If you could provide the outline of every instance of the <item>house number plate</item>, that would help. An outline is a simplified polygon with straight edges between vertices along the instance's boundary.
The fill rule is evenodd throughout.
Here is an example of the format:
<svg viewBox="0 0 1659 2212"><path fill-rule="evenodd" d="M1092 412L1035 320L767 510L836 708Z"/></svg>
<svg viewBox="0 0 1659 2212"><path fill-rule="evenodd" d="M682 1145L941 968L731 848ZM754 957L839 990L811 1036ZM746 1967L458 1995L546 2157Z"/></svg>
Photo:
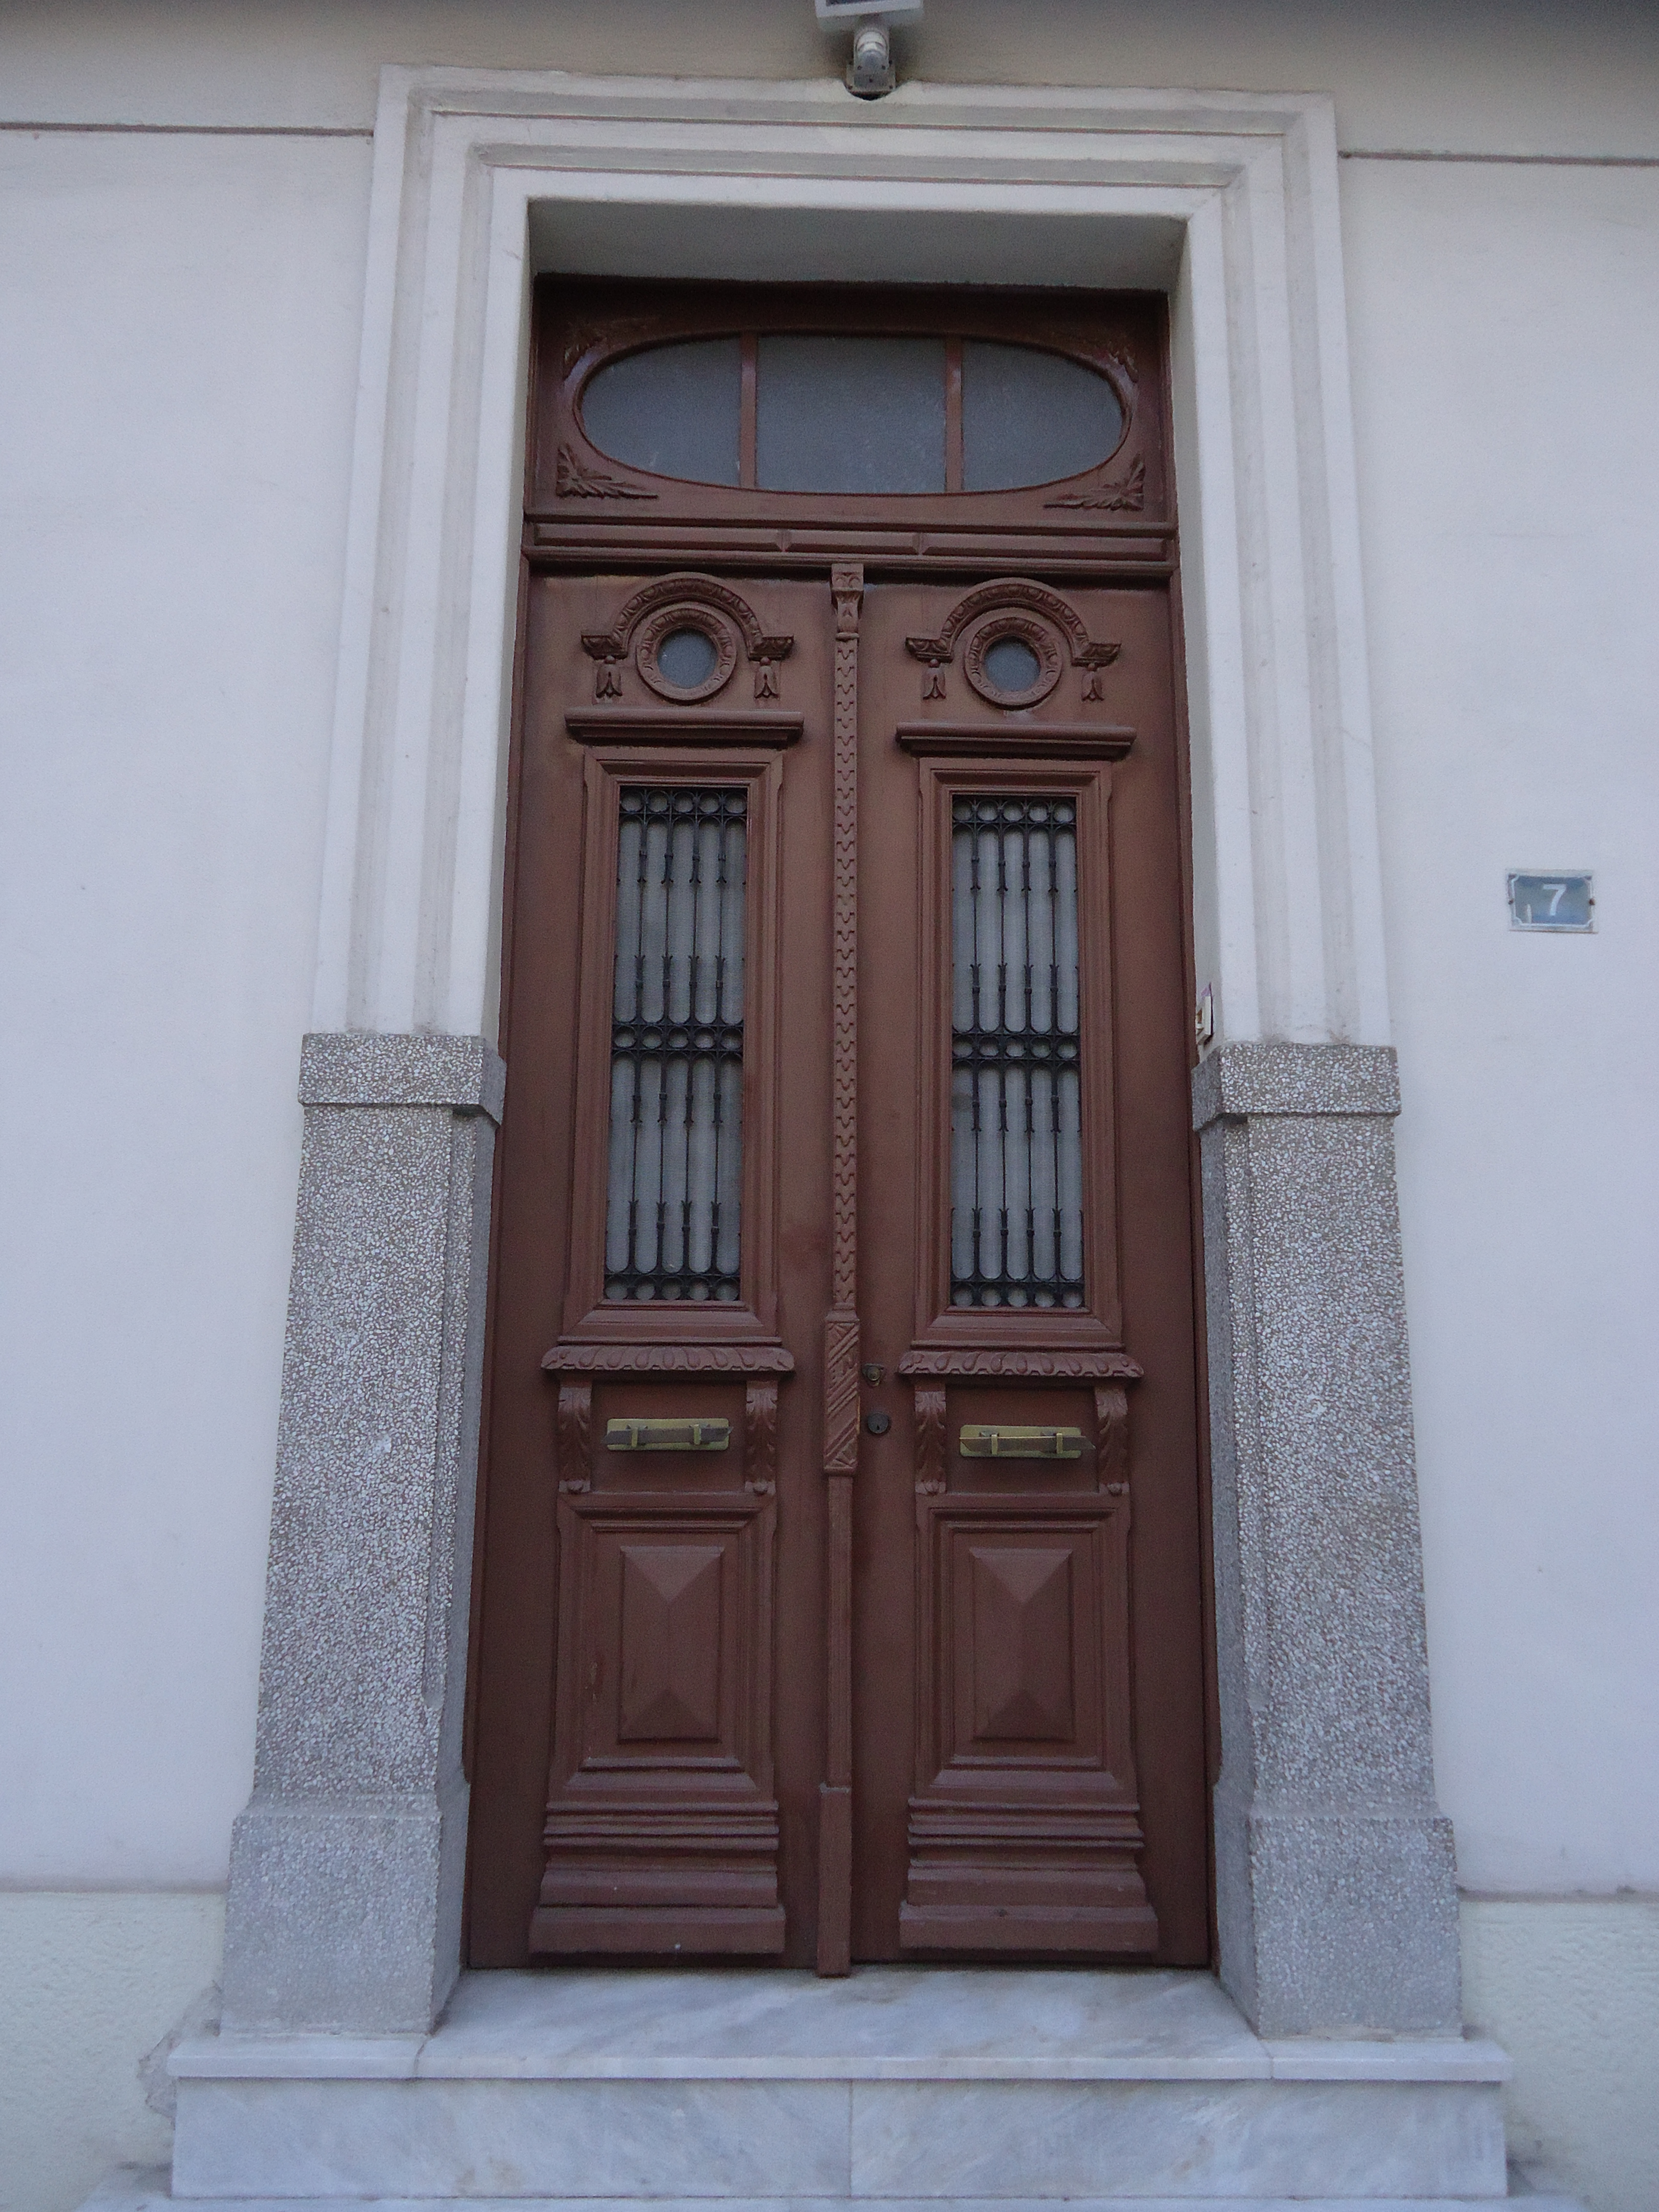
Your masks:
<svg viewBox="0 0 1659 2212"><path fill-rule="evenodd" d="M1562 871L1509 873L1508 881L1512 928L1528 932L1587 933L1594 930L1594 878L1589 872Z"/></svg>

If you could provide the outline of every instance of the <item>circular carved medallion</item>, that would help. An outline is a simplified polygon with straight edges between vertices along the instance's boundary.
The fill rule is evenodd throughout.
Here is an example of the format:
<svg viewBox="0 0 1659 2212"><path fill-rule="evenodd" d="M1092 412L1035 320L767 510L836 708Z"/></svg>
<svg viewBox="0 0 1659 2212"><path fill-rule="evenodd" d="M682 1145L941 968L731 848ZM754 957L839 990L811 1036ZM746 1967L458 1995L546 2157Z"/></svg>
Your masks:
<svg viewBox="0 0 1659 2212"><path fill-rule="evenodd" d="M635 633L633 656L641 679L658 696L676 703L693 703L715 696L729 680L737 665L740 643L735 627L725 616L698 602L669 605L653 612Z"/></svg>
<svg viewBox="0 0 1659 2212"><path fill-rule="evenodd" d="M1065 663L1061 641L1054 626L1028 610L1010 608L989 612L972 624L963 641L963 665L968 681L981 697L1001 708L1014 709L1033 707L1047 697L1057 685Z"/></svg>

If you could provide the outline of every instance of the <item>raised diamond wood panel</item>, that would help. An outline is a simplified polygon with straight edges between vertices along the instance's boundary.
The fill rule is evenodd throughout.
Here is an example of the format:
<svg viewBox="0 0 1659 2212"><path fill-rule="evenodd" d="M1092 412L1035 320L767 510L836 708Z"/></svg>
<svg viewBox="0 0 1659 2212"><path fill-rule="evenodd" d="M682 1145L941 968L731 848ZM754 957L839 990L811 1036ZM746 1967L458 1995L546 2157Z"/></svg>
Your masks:
<svg viewBox="0 0 1659 2212"><path fill-rule="evenodd" d="M971 1671L974 1738L977 1741L1020 1740L1070 1741L1073 1734L1073 1629L1069 1551L971 1546L973 1586Z"/></svg>
<svg viewBox="0 0 1659 2212"><path fill-rule="evenodd" d="M719 1733L721 1550L709 1546L625 1544L622 1547L620 1706L617 1733L622 1741L713 1740Z"/></svg>

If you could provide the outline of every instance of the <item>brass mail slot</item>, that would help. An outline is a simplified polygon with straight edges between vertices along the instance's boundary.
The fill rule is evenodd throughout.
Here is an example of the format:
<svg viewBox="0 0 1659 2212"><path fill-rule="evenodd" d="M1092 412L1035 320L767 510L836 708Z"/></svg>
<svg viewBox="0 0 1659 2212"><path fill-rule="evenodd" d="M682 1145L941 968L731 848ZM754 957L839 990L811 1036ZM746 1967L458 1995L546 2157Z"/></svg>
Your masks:
<svg viewBox="0 0 1659 2212"><path fill-rule="evenodd" d="M1080 1458L1085 1442L1082 1431L1074 1427L1018 1426L975 1424L963 1425L959 1431L959 1449L963 1457L1037 1460L1070 1460Z"/></svg>
<svg viewBox="0 0 1659 2212"><path fill-rule="evenodd" d="M610 1451L723 1451L730 1446L731 1422L726 1419L623 1418L607 1420L605 1443Z"/></svg>

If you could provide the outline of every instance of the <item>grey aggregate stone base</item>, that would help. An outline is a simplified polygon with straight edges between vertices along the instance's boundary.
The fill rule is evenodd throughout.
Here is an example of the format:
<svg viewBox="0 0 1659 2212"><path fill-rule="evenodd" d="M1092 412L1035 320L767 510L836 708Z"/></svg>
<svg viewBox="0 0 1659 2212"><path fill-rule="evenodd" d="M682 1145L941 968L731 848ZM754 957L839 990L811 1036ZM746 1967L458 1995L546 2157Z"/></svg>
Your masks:
<svg viewBox="0 0 1659 2212"><path fill-rule="evenodd" d="M1421 1559L1391 1121L1399 1101L1392 1053L1374 1048L1278 1044L1224 1046L1195 1071L1193 1089L1202 1164L1210 1376L1217 1628L1223 1763L1214 1802L1223 1983L1263 2035L1455 2030L1462 2018L1452 1832L1434 1803Z"/></svg>
<svg viewBox="0 0 1659 2212"><path fill-rule="evenodd" d="M226 1935L223 2023L228 2031L424 2031L438 2015L458 1969L467 1800L460 1756L493 1141L505 1083L501 1060L482 1038L349 1035L307 1038L301 1068L306 1110L270 1548L253 1796L234 1831Z"/></svg>
<svg viewBox="0 0 1659 2212"><path fill-rule="evenodd" d="M1267 1042L1223 1046L1200 1063L1192 1078L1194 1127L1201 1131L1223 1115L1312 1115L1366 1114L1396 1115L1401 1108L1396 1057L1391 1048Z"/></svg>
<svg viewBox="0 0 1659 2212"><path fill-rule="evenodd" d="M303 1041L299 1096L301 1104L375 1107L442 1105L483 1113L499 1126L505 1093L505 1064L482 1036L429 1034L402 1036L349 1032L308 1034Z"/></svg>
<svg viewBox="0 0 1659 2212"><path fill-rule="evenodd" d="M235 1824L231 1905L227 1922L225 2027L232 2031L338 2027L349 2031L417 2030L431 2023L453 1982L460 1954L460 1881L465 1845L467 1794L459 1778L447 1778L435 1803L384 1800L349 1807L324 1803L262 1802L258 1795Z"/></svg>

